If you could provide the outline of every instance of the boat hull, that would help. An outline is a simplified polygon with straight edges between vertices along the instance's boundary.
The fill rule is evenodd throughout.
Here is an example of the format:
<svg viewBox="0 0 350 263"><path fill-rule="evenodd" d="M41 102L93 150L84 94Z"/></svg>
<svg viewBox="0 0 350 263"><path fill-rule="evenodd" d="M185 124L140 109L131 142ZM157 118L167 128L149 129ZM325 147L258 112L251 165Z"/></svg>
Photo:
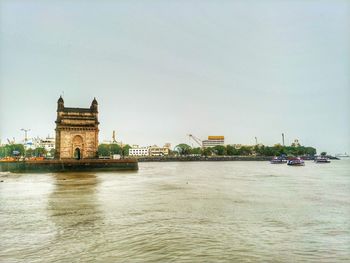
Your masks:
<svg viewBox="0 0 350 263"><path fill-rule="evenodd" d="M70 159L68 160L53 160L31 161L18 161L0 162L0 172L27 173L34 173L63 172L75 172L106 171L133 170L138 170L138 164L137 160L133 159L124 159L118 160L110 159L106 160L92 159L86 159L80 160Z"/></svg>

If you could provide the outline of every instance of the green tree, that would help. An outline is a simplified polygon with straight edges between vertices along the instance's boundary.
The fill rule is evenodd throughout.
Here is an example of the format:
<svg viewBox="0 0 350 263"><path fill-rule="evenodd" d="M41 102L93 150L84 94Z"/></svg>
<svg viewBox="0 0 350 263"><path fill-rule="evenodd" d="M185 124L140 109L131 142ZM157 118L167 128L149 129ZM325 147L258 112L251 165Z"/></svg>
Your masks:
<svg viewBox="0 0 350 263"><path fill-rule="evenodd" d="M312 156L316 155L316 149L312 147L306 147L305 151L306 149L306 154Z"/></svg>
<svg viewBox="0 0 350 263"><path fill-rule="evenodd" d="M108 144L100 144L98 147L98 155L101 156L110 156L110 148Z"/></svg>
<svg viewBox="0 0 350 263"><path fill-rule="evenodd" d="M8 155L6 156L17 156L17 154L14 153L16 152L20 153L18 154L19 156L23 156L25 151L24 148L25 147L21 144L9 144L11 145L6 145L7 147L7 153Z"/></svg>
<svg viewBox="0 0 350 263"><path fill-rule="evenodd" d="M231 145L227 145L226 148L227 155L231 156L238 155L239 155L239 153L237 149L233 146Z"/></svg>
<svg viewBox="0 0 350 263"><path fill-rule="evenodd" d="M118 144L114 143L107 146L109 146L109 151L111 155L116 154L120 154L122 153L122 149Z"/></svg>
<svg viewBox="0 0 350 263"><path fill-rule="evenodd" d="M175 151L176 151L181 155L186 155L191 154L191 148L192 150L191 146L190 146L186 144L180 144L175 147Z"/></svg>
<svg viewBox="0 0 350 263"><path fill-rule="evenodd" d="M246 156L247 155L251 155L252 153L252 148L248 146L242 146L241 148L237 149L238 153L238 155Z"/></svg>
<svg viewBox="0 0 350 263"><path fill-rule="evenodd" d="M204 157L211 156L213 152L211 147L205 147L207 148L203 148L202 151L202 155L206 156Z"/></svg>
<svg viewBox="0 0 350 263"><path fill-rule="evenodd" d="M28 157L32 157L34 154L34 150L30 148L26 150L25 156Z"/></svg>
<svg viewBox="0 0 350 263"><path fill-rule="evenodd" d="M39 148L35 148L33 152L33 155L36 157L41 157L45 156L47 152L45 148L41 147L37 147Z"/></svg>
<svg viewBox="0 0 350 263"><path fill-rule="evenodd" d="M123 156L128 156L129 154L129 149L132 148L130 145L127 144L123 146L122 152Z"/></svg>
<svg viewBox="0 0 350 263"><path fill-rule="evenodd" d="M201 148L200 147L196 147L196 148L191 149L191 154L196 155L201 155Z"/></svg>
<svg viewBox="0 0 350 263"><path fill-rule="evenodd" d="M218 145L214 147L213 146L212 151L217 155L222 156L227 154L226 147L221 145Z"/></svg>

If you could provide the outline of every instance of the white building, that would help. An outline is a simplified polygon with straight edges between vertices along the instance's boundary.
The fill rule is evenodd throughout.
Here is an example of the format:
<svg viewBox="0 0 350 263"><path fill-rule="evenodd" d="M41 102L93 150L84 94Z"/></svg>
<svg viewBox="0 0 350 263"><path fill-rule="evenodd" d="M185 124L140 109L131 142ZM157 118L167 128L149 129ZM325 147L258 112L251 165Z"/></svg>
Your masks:
<svg viewBox="0 0 350 263"><path fill-rule="evenodd" d="M170 144L166 144L164 147L160 147L156 145L145 147L140 147L137 145L133 145L132 148L129 149L129 156L164 156L169 155L170 151Z"/></svg>
<svg viewBox="0 0 350 263"><path fill-rule="evenodd" d="M202 145L204 148L209 147L213 147L221 145L224 146L225 144L224 140L224 136L208 136L208 140L204 140L202 141Z"/></svg>
<svg viewBox="0 0 350 263"><path fill-rule="evenodd" d="M149 147L140 147L137 145L133 145L133 147L129 149L129 156L149 156Z"/></svg>
<svg viewBox="0 0 350 263"><path fill-rule="evenodd" d="M39 147L44 148L48 152L53 149L55 149L55 138L49 137L44 138L46 139L41 139L39 143Z"/></svg>

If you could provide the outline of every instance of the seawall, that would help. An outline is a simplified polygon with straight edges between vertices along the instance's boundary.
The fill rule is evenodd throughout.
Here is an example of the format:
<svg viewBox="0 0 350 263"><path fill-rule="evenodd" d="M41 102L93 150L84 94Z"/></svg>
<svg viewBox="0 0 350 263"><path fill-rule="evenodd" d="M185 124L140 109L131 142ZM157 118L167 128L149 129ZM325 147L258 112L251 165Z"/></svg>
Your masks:
<svg viewBox="0 0 350 263"><path fill-rule="evenodd" d="M96 171L108 171L131 170L138 170L138 160L129 158L131 159L122 159L118 160L110 159L106 160L94 159L87 159L77 160L73 159L63 160L52 160L30 161L20 161L0 162L0 171L3 172L26 173L53 172L68 172L81 171L85 172Z"/></svg>
<svg viewBox="0 0 350 263"><path fill-rule="evenodd" d="M209 157L199 156L165 156L163 157L141 157L137 158L139 162L186 162L191 161L189 162L196 161L268 161L272 159L272 157L264 156L213 156Z"/></svg>

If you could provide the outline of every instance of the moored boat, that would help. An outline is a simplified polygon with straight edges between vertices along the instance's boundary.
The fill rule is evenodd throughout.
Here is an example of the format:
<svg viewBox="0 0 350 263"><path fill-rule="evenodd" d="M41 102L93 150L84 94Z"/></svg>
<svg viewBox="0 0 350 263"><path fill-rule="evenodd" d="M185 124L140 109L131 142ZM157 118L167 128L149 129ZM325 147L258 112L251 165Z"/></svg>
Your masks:
<svg viewBox="0 0 350 263"><path fill-rule="evenodd" d="M287 160L285 158L281 157L275 157L269 161L271 162L269 163L274 164L283 164L287 162Z"/></svg>
<svg viewBox="0 0 350 263"><path fill-rule="evenodd" d="M317 157L314 161L316 163L330 163L330 161L328 157L322 156L321 157Z"/></svg>
<svg viewBox="0 0 350 263"><path fill-rule="evenodd" d="M305 164L304 160L303 160L300 158L292 158L287 161L287 165L294 166L304 166Z"/></svg>

